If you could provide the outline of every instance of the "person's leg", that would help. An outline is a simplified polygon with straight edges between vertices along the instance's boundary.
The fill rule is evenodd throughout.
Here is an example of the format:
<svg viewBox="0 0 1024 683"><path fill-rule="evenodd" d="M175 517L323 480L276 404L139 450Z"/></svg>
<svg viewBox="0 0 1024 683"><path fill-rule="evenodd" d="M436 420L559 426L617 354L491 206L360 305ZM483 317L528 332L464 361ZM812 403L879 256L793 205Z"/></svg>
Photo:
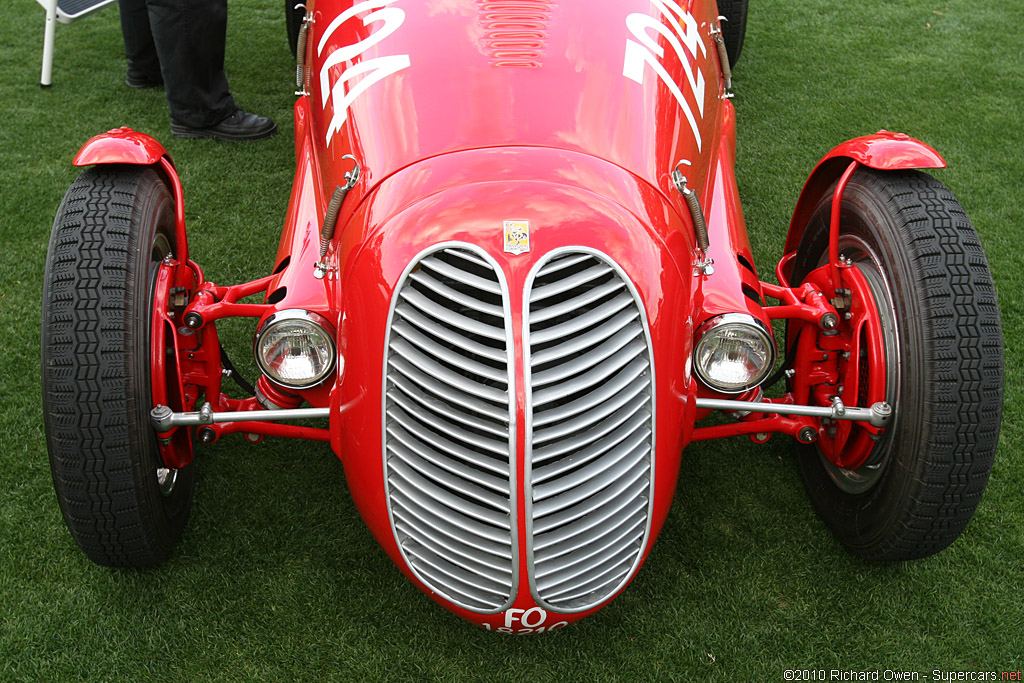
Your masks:
<svg viewBox="0 0 1024 683"><path fill-rule="evenodd" d="M146 0L118 0L125 51L128 64L126 76L126 81L129 86L140 88L158 86L162 81L160 64L150 26Z"/></svg>
<svg viewBox="0 0 1024 683"><path fill-rule="evenodd" d="M230 93L224 69L227 11L227 0L147 0L149 17L164 81L172 122L193 128L206 128L218 124L238 109Z"/></svg>

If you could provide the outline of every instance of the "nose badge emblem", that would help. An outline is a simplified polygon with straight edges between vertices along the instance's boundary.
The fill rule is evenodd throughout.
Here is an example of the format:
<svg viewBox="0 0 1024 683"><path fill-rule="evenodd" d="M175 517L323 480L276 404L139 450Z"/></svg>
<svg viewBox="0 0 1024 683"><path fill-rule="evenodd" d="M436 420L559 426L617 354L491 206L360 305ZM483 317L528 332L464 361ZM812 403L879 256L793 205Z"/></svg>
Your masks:
<svg viewBox="0 0 1024 683"><path fill-rule="evenodd" d="M517 255L530 251L530 226L529 221L523 220L505 220L503 223L504 247L504 251L512 254Z"/></svg>

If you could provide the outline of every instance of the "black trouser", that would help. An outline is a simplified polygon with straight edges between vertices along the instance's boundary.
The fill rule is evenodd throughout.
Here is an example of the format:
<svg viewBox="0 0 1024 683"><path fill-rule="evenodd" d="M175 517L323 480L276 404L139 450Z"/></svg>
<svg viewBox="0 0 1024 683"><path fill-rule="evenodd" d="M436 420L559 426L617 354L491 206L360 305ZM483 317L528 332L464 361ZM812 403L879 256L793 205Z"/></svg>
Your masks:
<svg viewBox="0 0 1024 683"><path fill-rule="evenodd" d="M123 38L130 69L154 81L163 80L172 120L191 127L208 127L218 124L237 109L229 90L224 68L227 10L227 0L118 0L121 16Z"/></svg>

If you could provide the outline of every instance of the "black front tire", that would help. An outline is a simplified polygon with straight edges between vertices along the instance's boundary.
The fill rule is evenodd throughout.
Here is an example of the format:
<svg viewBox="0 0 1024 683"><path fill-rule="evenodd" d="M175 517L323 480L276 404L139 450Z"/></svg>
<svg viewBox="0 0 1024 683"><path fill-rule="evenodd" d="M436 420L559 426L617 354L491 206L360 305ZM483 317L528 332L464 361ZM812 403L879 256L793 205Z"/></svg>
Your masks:
<svg viewBox="0 0 1024 683"><path fill-rule="evenodd" d="M731 67L735 67L740 55L744 40L748 6L748 0L718 0L719 15L725 17L727 21L721 22L722 37L724 41Z"/></svg>
<svg viewBox="0 0 1024 683"><path fill-rule="evenodd" d="M306 11L304 7L295 7L301 0L285 0L285 7L286 29L288 37L290 49L293 57L297 56L297 48L298 38L302 23L305 17Z"/></svg>
<svg viewBox="0 0 1024 683"><path fill-rule="evenodd" d="M194 487L193 465L178 469L164 467L149 416L152 405L150 378L150 333L155 275L163 258L173 251L174 205L165 183L152 168L133 166L101 166L84 171L70 187L55 218L46 264L42 321L42 379L44 420L53 481L63 517L75 541L91 560L106 566L139 567L159 563L171 553L189 517Z"/></svg>
<svg viewBox="0 0 1024 683"><path fill-rule="evenodd" d="M840 542L854 554L867 559L893 561L920 558L944 549L962 533L979 503L991 471L1000 426L1003 388L1002 334L994 286L977 234L956 199L940 181L918 171L884 172L861 168L853 175L842 199L840 253L853 260L872 283L884 328L889 329L887 399L894 407L894 421L873 449L866 464L847 471L829 462L814 445L798 447L799 470L815 507ZM817 205L799 248L791 281L798 284L811 270L827 262L832 190Z"/></svg>

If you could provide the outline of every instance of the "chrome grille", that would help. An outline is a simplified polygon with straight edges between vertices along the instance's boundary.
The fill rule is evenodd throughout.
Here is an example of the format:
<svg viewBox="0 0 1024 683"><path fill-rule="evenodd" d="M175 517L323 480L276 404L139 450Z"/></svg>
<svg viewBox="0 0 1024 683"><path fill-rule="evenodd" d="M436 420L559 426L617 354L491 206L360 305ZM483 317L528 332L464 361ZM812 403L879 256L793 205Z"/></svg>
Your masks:
<svg viewBox="0 0 1024 683"><path fill-rule="evenodd" d="M645 316L639 297L621 270L597 253L574 251L552 257L536 272L528 292L528 313L524 328L527 363L527 460L526 475L528 542L534 593L543 606L562 611L582 611L605 601L630 578L642 556L650 526L650 507L653 496L654 410L653 369Z"/></svg>
<svg viewBox="0 0 1024 683"><path fill-rule="evenodd" d="M510 605L515 586L515 519L512 498L515 429L510 417L515 415L507 289L500 272L485 255L467 245L451 245L426 253L412 263L396 289L389 326L384 383L384 462L388 504L396 541L409 567L423 583L455 604L477 612L496 612Z"/></svg>

